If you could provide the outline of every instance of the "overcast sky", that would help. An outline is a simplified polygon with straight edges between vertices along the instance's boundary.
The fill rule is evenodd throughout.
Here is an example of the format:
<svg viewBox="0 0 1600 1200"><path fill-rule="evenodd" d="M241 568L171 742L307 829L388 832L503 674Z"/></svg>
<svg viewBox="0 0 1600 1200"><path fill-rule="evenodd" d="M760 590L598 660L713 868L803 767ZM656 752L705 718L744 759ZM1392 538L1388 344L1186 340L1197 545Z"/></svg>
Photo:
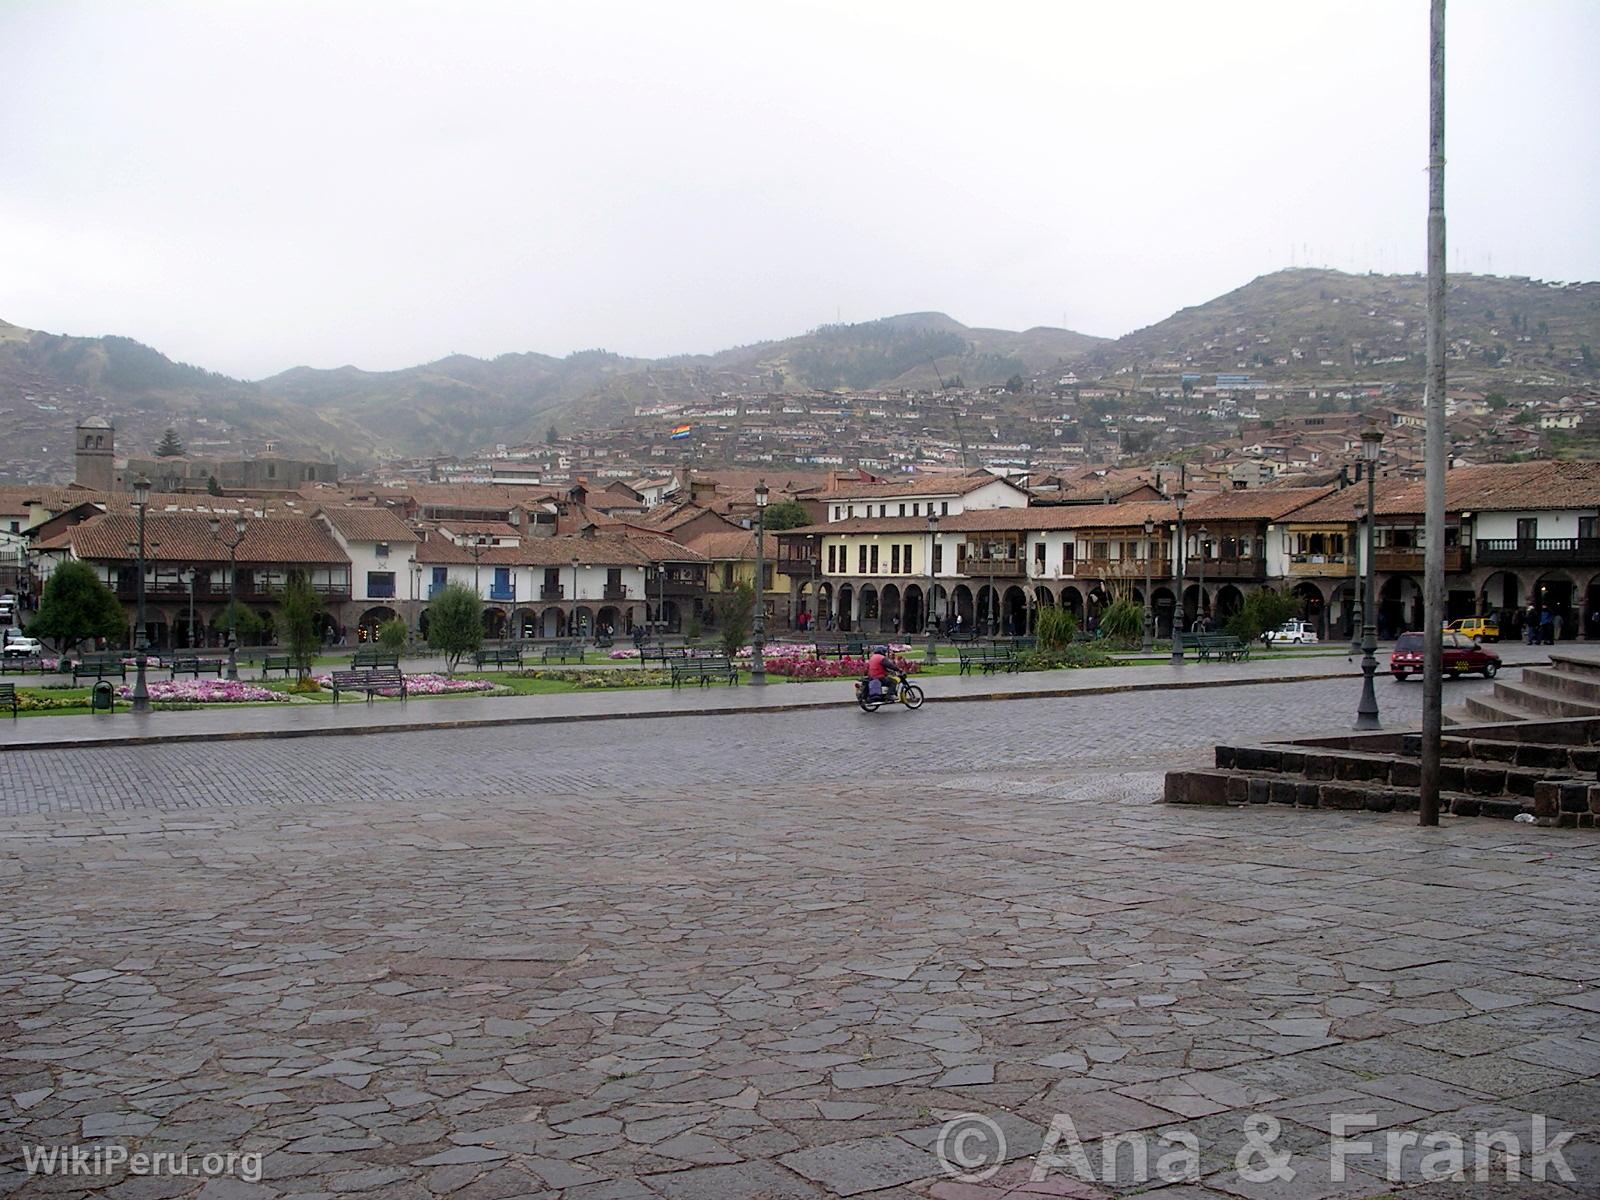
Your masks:
<svg viewBox="0 0 1600 1200"><path fill-rule="evenodd" d="M1411 272L1424 267L1427 47L1426 0L1113 3L1066 0L604 3L262 3L0 0L0 320L58 332L131 335L185 361L253 379L299 364L395 369L449 354L602 347L640 356L712 351L830 323L936 308L970 324L1020 328L1047 323L1116 336L1290 264ZM1600 276L1600 4L1592 0L1453 0L1450 12L1450 268L1590 281Z"/></svg>

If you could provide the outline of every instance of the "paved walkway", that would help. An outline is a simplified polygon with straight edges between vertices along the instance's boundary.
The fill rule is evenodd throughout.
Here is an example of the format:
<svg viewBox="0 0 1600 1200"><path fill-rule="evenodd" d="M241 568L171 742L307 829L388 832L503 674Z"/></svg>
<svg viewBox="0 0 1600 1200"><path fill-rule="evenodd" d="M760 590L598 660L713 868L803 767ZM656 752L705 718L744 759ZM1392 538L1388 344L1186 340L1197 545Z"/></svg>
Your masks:
<svg viewBox="0 0 1600 1200"><path fill-rule="evenodd" d="M776 681L765 688L720 685L584 691L533 696L470 696L391 701L297 704L134 714L121 710L115 716L43 717L0 723L0 750L58 745L229 737L276 737L433 728L457 728L660 716L830 708L852 703L852 679L794 684ZM924 681L930 702L1095 693L1132 687L1161 688L1208 686L1241 681L1325 678L1357 672L1355 663L1336 657L1170 666L1119 667L1007 675L935 676Z"/></svg>
<svg viewBox="0 0 1600 1200"><path fill-rule="evenodd" d="M228 1200L350 1196L387 1200L821 1200L1026 1200L1146 1194L1127 1149L1106 1169L1101 1133L1151 1135L1150 1167L1192 1136L1194 1177L1153 1200L1573 1200L1600 1192L1600 928L1592 918L1600 871L1594 834L1460 818L1426 831L1404 816L1266 809L1196 810L1159 805L1160 770L1246 728L1265 736L1347 724L1353 688L1344 680L980 705L871 717L839 708L784 719L662 720L628 730L578 725L524 738L494 730L317 739L287 754L281 741L5 754L0 768L62 765L104 804L7 816L0 831L0 1194ZM1386 1164L1383 1135L1508 1131L1529 1149L1537 1116L1565 1146L1570 1183L1427 1182L1414 1140ZM20 1147L86 1142L171 1152L259 1153L259 1180L24 1177ZM1048 1125L1061 1114L1083 1137L1092 1183L1065 1164L1024 1185ZM1238 1169L1252 1115L1271 1116L1288 1179L1251 1180ZM1336 1182L1328 1133L1334 1114L1371 1114L1377 1153L1356 1152ZM978 1114L1005 1140L940 1138L958 1114ZM956 1183L941 1167L939 1147L972 1170L1009 1160L985 1183ZM1384 683L1394 719L1414 715L1420 688ZM63 794L44 769L39 796Z"/></svg>

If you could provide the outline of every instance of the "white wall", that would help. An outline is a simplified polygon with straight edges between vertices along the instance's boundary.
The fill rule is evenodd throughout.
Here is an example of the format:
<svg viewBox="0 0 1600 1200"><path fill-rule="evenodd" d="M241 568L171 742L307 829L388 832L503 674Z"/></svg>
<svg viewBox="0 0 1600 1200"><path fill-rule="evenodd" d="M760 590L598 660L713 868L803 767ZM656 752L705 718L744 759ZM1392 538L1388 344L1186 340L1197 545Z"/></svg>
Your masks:
<svg viewBox="0 0 1600 1200"><path fill-rule="evenodd" d="M1579 518L1597 516L1596 509L1575 509L1530 511L1478 512L1474 515L1474 538L1490 540L1499 539L1514 539L1517 535L1517 522L1519 518L1537 518L1537 538L1574 538L1578 536Z"/></svg>

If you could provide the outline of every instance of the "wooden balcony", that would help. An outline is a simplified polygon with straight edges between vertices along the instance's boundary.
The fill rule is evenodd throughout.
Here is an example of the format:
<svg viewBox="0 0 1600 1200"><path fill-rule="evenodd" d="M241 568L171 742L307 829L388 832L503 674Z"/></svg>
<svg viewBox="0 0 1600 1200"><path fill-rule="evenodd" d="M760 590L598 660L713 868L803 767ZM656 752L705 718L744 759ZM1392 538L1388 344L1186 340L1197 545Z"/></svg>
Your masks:
<svg viewBox="0 0 1600 1200"><path fill-rule="evenodd" d="M773 562L776 571L793 579L813 579L819 574L820 564L816 558L799 556L780 556Z"/></svg>
<svg viewBox="0 0 1600 1200"><path fill-rule="evenodd" d="M1266 577L1266 560L1258 558L1205 559L1202 565L1200 558L1193 558L1188 565L1189 575L1197 576L1203 572L1205 579L1256 581L1264 581Z"/></svg>
<svg viewBox="0 0 1600 1200"><path fill-rule="evenodd" d="M1377 572L1406 573L1422 573L1424 569L1424 551L1420 548L1380 548L1375 552L1374 565ZM1445 547L1444 560L1445 573L1456 573L1467 569L1468 556L1463 546Z"/></svg>
<svg viewBox="0 0 1600 1200"><path fill-rule="evenodd" d="M610 601L626 600L629 594L629 590L626 584L608 584L603 585L602 592L602 599Z"/></svg>
<svg viewBox="0 0 1600 1200"><path fill-rule="evenodd" d="M1022 558L989 559L967 556L957 572L970 579L1005 578L1022 576L1025 572L1025 562Z"/></svg>
<svg viewBox="0 0 1600 1200"><path fill-rule="evenodd" d="M1340 553L1336 554L1309 554L1292 556L1288 568L1290 577L1354 577L1357 573L1356 555Z"/></svg>
<svg viewBox="0 0 1600 1200"><path fill-rule="evenodd" d="M1475 558L1479 566L1532 567L1574 565L1589 566L1600 565L1600 538L1577 537L1573 538L1503 539L1478 539L1475 546Z"/></svg>

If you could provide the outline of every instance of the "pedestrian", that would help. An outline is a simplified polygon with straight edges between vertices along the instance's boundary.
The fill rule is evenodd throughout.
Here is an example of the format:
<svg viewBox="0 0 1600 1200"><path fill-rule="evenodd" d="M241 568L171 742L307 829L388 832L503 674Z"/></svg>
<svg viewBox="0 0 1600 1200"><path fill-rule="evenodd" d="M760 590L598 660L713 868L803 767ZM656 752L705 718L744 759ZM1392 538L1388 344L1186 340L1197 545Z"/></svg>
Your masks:
<svg viewBox="0 0 1600 1200"><path fill-rule="evenodd" d="M1539 613L1531 602L1525 611L1525 621L1524 630L1526 644L1533 645L1537 643L1539 635Z"/></svg>
<svg viewBox="0 0 1600 1200"><path fill-rule="evenodd" d="M1540 613L1538 625L1539 637L1542 644L1549 645L1553 644L1554 622L1554 616L1547 606Z"/></svg>
<svg viewBox="0 0 1600 1200"><path fill-rule="evenodd" d="M1563 614L1559 612L1555 612L1553 619L1552 642L1558 642L1562 639L1564 622Z"/></svg>

